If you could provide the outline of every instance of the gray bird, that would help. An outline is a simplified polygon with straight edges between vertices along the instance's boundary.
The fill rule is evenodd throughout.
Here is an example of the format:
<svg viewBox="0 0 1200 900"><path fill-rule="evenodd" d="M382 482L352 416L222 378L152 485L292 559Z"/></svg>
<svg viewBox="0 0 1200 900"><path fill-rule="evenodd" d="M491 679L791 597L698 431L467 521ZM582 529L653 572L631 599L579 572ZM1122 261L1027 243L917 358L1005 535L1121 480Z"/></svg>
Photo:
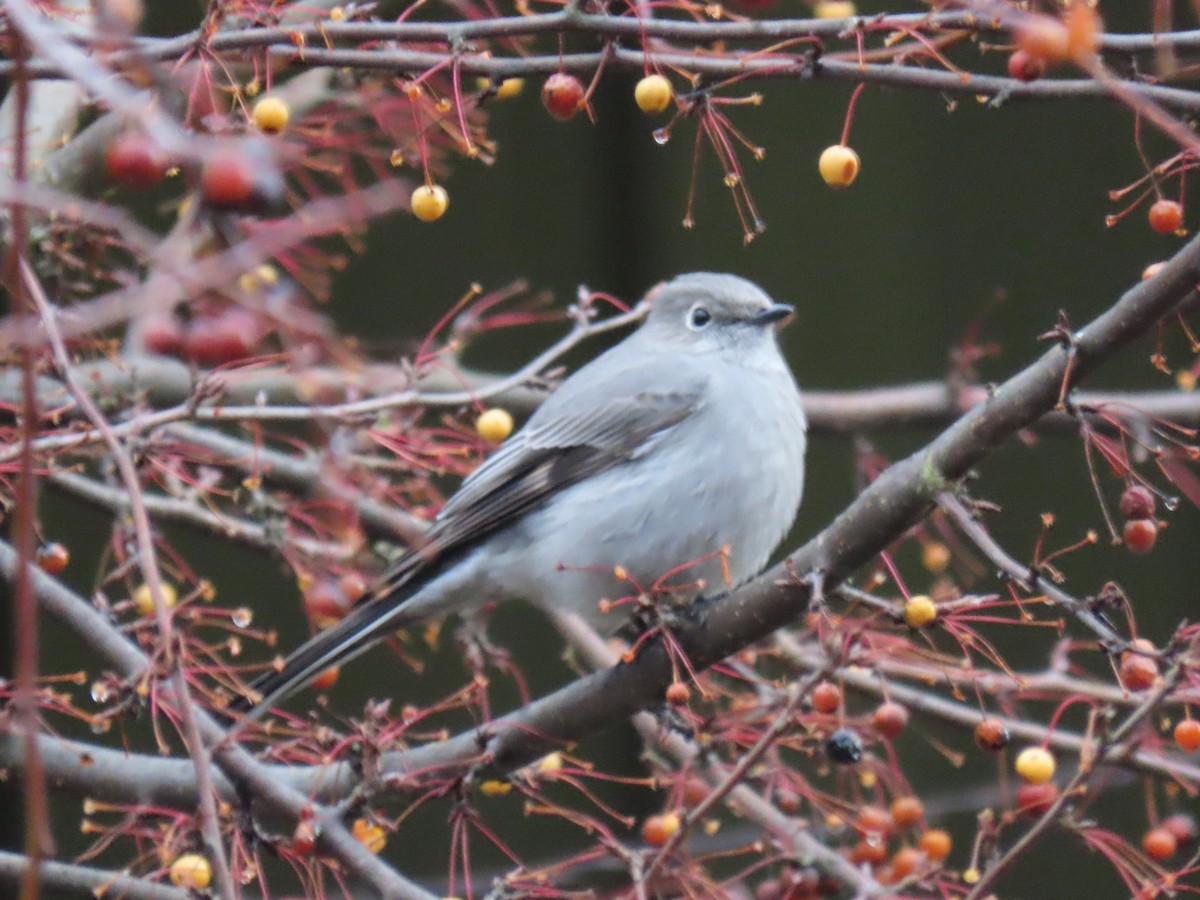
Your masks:
<svg viewBox="0 0 1200 900"><path fill-rule="evenodd" d="M699 273L680 276L650 293L650 312L640 328L565 380L514 435L466 479L442 509L422 545L400 559L346 618L314 636L288 658L280 671L268 673L252 685L252 696L233 705L253 716L292 693L328 667L347 662L399 628L456 611L468 612L500 598L523 597L539 605L577 611L606 633L629 621L629 606L600 603L659 585L664 576L690 598L740 584L760 571L793 522L802 497L806 426L798 388L776 342L776 325L793 314L792 306L776 303L754 284L733 275Z"/></svg>

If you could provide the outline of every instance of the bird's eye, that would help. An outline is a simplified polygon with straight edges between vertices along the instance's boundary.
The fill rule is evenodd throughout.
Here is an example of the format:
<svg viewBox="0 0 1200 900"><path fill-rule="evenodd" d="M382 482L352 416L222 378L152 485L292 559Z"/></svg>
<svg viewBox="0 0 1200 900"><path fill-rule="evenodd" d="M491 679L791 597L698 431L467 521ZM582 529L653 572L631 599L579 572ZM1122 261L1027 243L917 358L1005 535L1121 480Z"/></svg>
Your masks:
<svg viewBox="0 0 1200 900"><path fill-rule="evenodd" d="M712 315L706 307L702 306L696 306L690 311L688 320L689 326L694 330L700 330L707 326L712 320Z"/></svg>

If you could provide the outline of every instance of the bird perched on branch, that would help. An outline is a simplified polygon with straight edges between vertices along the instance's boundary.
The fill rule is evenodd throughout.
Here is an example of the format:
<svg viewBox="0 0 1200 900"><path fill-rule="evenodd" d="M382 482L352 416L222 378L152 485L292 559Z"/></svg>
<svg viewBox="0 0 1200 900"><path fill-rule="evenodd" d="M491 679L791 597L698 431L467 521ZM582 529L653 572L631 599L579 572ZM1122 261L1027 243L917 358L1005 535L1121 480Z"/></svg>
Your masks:
<svg viewBox="0 0 1200 900"><path fill-rule="evenodd" d="M776 326L792 317L793 307L775 302L754 284L733 275L699 273L680 276L650 292L650 314L636 331L569 377L498 451L469 476L442 509L423 544L395 562L347 617L316 635L253 685L251 697L235 701L231 709L257 715L330 667L345 663L398 629L454 612L468 612L501 598L522 597L544 607L572 609L610 633L630 618L627 607L600 601L630 592L629 583L663 596L722 591L758 573L794 521L802 496L806 425L798 388L776 342Z"/></svg>

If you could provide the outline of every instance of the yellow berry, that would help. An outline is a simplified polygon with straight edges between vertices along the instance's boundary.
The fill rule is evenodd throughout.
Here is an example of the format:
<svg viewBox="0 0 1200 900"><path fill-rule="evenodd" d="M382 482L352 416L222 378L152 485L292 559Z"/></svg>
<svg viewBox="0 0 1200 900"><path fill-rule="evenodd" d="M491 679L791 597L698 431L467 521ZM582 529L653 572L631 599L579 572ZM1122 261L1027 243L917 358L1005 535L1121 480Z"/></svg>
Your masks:
<svg viewBox="0 0 1200 900"><path fill-rule="evenodd" d="M654 74L642 78L636 85L634 94L637 105L644 113L655 114L663 112L671 103L673 96L673 89L669 80L662 75Z"/></svg>
<svg viewBox="0 0 1200 900"><path fill-rule="evenodd" d="M524 84L524 79L520 78L506 78L498 85L495 96L499 99L510 99L517 96L522 92Z"/></svg>
<svg viewBox="0 0 1200 900"><path fill-rule="evenodd" d="M484 780L480 785L480 791L484 796L493 797L507 795L512 789L512 784L508 782L494 779Z"/></svg>
<svg viewBox="0 0 1200 900"><path fill-rule="evenodd" d="M440 185L422 185L413 191L411 198L411 208L414 215L422 221L427 222L435 221L445 214L449 204L448 194Z"/></svg>
<svg viewBox="0 0 1200 900"><path fill-rule="evenodd" d="M138 613L143 616L148 617L154 614L154 603L149 584L142 584L135 589L132 598ZM177 599L177 593L174 587L168 582L161 582L162 598L165 608L170 609L176 605Z"/></svg>
<svg viewBox="0 0 1200 900"><path fill-rule="evenodd" d="M852 17L858 14L855 4L846 0L819 0L814 9L814 13L817 18L824 19L840 19Z"/></svg>
<svg viewBox="0 0 1200 900"><path fill-rule="evenodd" d="M335 6L330 9L329 14L330 19L334 21L340 21L344 19L345 13L341 6Z"/></svg>
<svg viewBox="0 0 1200 900"><path fill-rule="evenodd" d="M1176 375L1176 384L1179 389L1185 391L1191 391L1195 389L1197 382L1197 377L1193 372L1186 370L1180 370Z"/></svg>
<svg viewBox="0 0 1200 900"><path fill-rule="evenodd" d="M211 865L206 858L198 854L184 854L177 858L171 865L169 875L171 881L175 886L190 890L205 890L211 882L212 872Z"/></svg>
<svg viewBox="0 0 1200 900"><path fill-rule="evenodd" d="M860 169L860 160L858 154L852 149L844 145L838 144L826 148L821 155L819 161L819 170L822 177L830 186L837 188L846 188L855 181Z"/></svg>
<svg viewBox="0 0 1200 900"><path fill-rule="evenodd" d="M351 828L353 837L372 854L378 854L384 849L387 839L386 833L379 825L369 822L365 819L359 818L354 821Z"/></svg>
<svg viewBox="0 0 1200 900"><path fill-rule="evenodd" d="M253 120L256 127L263 132L270 134L277 134L283 131L289 121L290 113L287 103L280 98L268 95L258 100L253 109Z"/></svg>
<svg viewBox="0 0 1200 900"><path fill-rule="evenodd" d="M1053 755L1045 747L1035 746L1023 749L1015 760L1014 767L1017 774L1030 784L1044 784L1049 782L1054 776L1056 765Z"/></svg>
<svg viewBox="0 0 1200 900"><path fill-rule="evenodd" d="M497 444L501 443L512 433L514 425L511 414L506 409L495 407L485 411L477 418L475 426L478 434L488 443Z"/></svg>
<svg viewBox="0 0 1200 900"><path fill-rule="evenodd" d="M540 760L537 764L537 769L540 774L552 774L558 772L563 767L563 758L561 753L557 752L552 752Z"/></svg>
<svg viewBox="0 0 1200 900"><path fill-rule="evenodd" d="M904 609L904 619L909 626L916 629L922 628L933 622L937 616L937 607L928 595L914 595L906 601Z"/></svg>

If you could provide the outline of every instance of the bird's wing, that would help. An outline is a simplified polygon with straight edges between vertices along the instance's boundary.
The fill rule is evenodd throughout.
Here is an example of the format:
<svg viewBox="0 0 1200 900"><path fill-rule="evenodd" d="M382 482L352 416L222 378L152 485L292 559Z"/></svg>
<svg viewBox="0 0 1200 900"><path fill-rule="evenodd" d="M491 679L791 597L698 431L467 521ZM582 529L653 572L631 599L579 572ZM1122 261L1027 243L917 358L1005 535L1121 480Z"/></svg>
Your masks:
<svg viewBox="0 0 1200 900"><path fill-rule="evenodd" d="M644 388L620 395L604 388L617 388L621 379L616 377L618 384L595 386L601 401L590 406L559 403L543 409L516 435L465 480L458 491L446 503L422 546L398 561L376 595L382 595L404 583L431 562L471 546L573 484L639 456L658 437L692 415L704 401L704 381L700 378L673 379L671 388Z"/></svg>
<svg viewBox="0 0 1200 900"><path fill-rule="evenodd" d="M694 414L704 402L706 378L674 368L668 380L642 368L612 370L606 378L589 379L583 392L569 380L563 397L556 391L521 430L466 480L445 506L423 545L400 558L346 618L317 634L290 655L280 670L267 673L252 685L251 696L234 701L230 709L255 716L327 668L344 663L396 629L410 626L421 619L405 605L426 581L480 541L573 484L646 453L653 440ZM644 387L648 383L671 383L671 388Z"/></svg>

